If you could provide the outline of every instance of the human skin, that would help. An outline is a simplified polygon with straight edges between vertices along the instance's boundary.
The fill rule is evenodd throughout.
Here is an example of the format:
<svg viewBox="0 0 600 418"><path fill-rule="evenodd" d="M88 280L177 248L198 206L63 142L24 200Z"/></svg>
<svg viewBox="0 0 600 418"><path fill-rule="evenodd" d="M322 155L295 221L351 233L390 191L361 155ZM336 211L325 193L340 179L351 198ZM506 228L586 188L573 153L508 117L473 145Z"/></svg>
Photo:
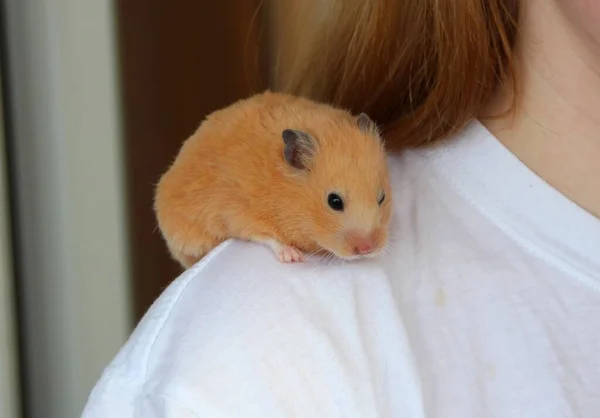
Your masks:
<svg viewBox="0 0 600 418"><path fill-rule="evenodd" d="M484 123L493 134L528 167L552 186L591 214L600 217L600 2L592 0L526 0L521 2L521 19L515 52L517 89L517 105L514 113L498 119L483 119ZM512 87L499 90L489 105L486 114L499 114L507 109L515 96Z"/></svg>

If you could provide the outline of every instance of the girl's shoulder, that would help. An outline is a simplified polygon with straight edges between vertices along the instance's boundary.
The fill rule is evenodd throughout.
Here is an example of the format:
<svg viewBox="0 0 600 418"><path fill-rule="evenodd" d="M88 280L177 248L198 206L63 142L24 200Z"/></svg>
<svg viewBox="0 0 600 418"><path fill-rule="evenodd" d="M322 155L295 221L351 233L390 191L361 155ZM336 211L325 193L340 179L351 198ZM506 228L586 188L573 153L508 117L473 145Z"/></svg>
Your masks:
<svg viewBox="0 0 600 418"><path fill-rule="evenodd" d="M300 415L313 410L318 416L352 416L360 409L370 416L377 406L371 395L372 376L396 370L410 392L413 379L408 346L384 269L376 260L339 264L311 258L300 264L281 264L269 249L257 244L230 240L207 255L202 261L175 280L153 304L96 386L88 403L86 416L127 416L127 410L155 408L155 402L202 416L285 416L290 407ZM371 357L388 355L386 370L370 370ZM405 350L408 357L399 356Z"/></svg>

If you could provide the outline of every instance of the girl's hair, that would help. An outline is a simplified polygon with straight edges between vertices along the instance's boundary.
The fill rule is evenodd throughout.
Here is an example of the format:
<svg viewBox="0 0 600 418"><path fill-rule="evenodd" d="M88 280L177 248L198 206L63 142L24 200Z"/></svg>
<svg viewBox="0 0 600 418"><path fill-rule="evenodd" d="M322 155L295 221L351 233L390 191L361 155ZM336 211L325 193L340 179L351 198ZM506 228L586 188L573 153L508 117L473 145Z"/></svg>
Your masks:
<svg viewBox="0 0 600 418"><path fill-rule="evenodd" d="M496 88L504 81L515 82L512 55L518 16L518 0L299 0L294 10L287 10L278 32L281 37L275 75L275 89L330 103L357 113L365 111L385 130L393 129L395 134L386 141L395 148L420 146L445 138L460 129L471 119L478 116Z"/></svg>

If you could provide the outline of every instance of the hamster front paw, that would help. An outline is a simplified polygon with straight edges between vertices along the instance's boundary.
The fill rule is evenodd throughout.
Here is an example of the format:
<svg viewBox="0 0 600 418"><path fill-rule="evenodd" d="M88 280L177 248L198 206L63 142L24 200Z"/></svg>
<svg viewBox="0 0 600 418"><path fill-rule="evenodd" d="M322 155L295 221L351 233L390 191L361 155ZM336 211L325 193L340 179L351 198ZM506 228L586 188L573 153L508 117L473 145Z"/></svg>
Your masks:
<svg viewBox="0 0 600 418"><path fill-rule="evenodd" d="M304 256L302 252L295 247L287 246L282 246L276 253L278 256L280 261L286 263L297 262L301 262L304 260Z"/></svg>
<svg viewBox="0 0 600 418"><path fill-rule="evenodd" d="M273 250L273 251L280 261L284 263L303 262L304 260L304 254L298 249L292 246L285 245L275 240L269 239L255 239L254 241L263 243Z"/></svg>

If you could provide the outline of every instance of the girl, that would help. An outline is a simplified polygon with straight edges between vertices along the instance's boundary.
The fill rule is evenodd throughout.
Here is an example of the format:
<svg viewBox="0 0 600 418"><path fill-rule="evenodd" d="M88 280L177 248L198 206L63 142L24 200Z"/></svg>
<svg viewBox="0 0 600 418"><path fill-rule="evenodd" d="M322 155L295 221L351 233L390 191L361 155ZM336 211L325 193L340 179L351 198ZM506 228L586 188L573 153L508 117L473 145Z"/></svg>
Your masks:
<svg viewBox="0 0 600 418"><path fill-rule="evenodd" d="M84 417L595 417L600 413L600 88L600 2L589 0L336 0L317 27L302 32L316 34L297 48L297 58L282 85L285 90L368 113L386 129L395 199L392 239L386 255L376 260L336 265L314 262L295 265L280 264L262 245L227 241L175 281L154 304L105 373L90 396Z"/></svg>

